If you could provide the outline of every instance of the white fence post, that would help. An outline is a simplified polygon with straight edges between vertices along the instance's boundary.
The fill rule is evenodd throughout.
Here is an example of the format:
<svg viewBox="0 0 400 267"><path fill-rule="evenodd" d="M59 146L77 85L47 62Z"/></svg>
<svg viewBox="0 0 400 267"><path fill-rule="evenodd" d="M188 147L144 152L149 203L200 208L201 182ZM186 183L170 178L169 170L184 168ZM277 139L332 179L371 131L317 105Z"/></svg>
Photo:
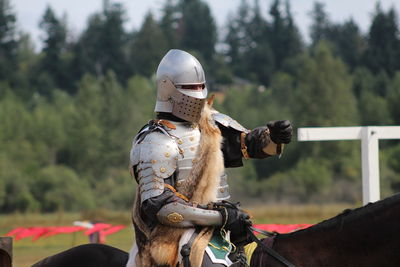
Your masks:
<svg viewBox="0 0 400 267"><path fill-rule="evenodd" d="M377 130L373 127L362 127L361 134L362 138L361 139L362 166L362 179L363 201L364 206L370 202L374 202L380 200L380 189L379 166L379 156L378 137Z"/></svg>

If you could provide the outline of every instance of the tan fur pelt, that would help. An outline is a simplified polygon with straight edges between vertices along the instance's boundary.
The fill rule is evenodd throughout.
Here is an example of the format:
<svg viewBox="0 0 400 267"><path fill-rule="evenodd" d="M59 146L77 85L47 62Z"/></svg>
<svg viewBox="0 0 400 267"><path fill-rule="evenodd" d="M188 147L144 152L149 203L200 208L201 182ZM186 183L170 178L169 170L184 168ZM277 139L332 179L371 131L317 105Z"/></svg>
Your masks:
<svg viewBox="0 0 400 267"><path fill-rule="evenodd" d="M179 192L187 196L192 202L196 202L201 204L205 204L216 200L217 192L217 188L220 182L220 177L224 170L224 166L223 157L221 149L222 136L218 126L214 124L211 115L211 107L208 101L203 110L199 123L199 128L201 132L201 136L199 148L197 152L197 161L193 164L191 172Z"/></svg>
<svg viewBox="0 0 400 267"><path fill-rule="evenodd" d="M207 246L213 234L213 228L209 227L210 228L205 228L200 232L198 236L193 243L191 250L191 253L189 258L191 263L191 267L201 267L202 262L204 253ZM183 267L183 263L182 265L179 267Z"/></svg>
<svg viewBox="0 0 400 267"><path fill-rule="evenodd" d="M205 104L199 123L199 128L201 132L200 144L197 153L197 160L193 165L191 172L179 192L187 196L191 202L195 202L201 204L206 204L216 200L217 192L217 188L220 182L220 177L224 170L224 165L221 147L222 138L220 130L214 123L211 116L211 111L212 99ZM186 229L170 227L162 225L158 225L150 234L144 249L140 253L137 260L138 266L148 267L160 265L166 265L175 267L177 263L179 250L179 240ZM197 266L201 266L204 251L212 235L212 228L204 228L195 241L196 253L191 253L190 259L193 267Z"/></svg>

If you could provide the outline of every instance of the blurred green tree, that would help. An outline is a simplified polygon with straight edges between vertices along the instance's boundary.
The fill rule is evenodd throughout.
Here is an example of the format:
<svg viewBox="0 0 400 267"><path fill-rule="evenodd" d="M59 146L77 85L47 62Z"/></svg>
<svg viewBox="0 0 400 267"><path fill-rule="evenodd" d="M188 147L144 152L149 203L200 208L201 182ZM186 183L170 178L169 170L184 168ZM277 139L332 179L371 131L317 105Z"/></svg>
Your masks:
<svg viewBox="0 0 400 267"><path fill-rule="evenodd" d="M278 71L281 69L285 60L292 57L298 55L302 50L302 43L300 35L298 30L294 23L290 8L290 2L287 0L285 2L285 14L282 14L281 10L282 8L282 4L280 0L274 0L270 8L269 12L272 18L270 36L268 37L270 45L274 59L275 67Z"/></svg>
<svg viewBox="0 0 400 267"><path fill-rule="evenodd" d="M298 125L307 126L349 126L359 123L356 105L356 99L352 91L352 80L343 61L333 56L330 47L325 43L321 41L312 52L311 56L305 55L299 58L298 64L304 67L298 68L295 74L296 81L295 95L297 104L294 108Z"/></svg>
<svg viewBox="0 0 400 267"><path fill-rule="evenodd" d="M170 49L179 47L178 30L179 17L180 17L179 13L179 9L176 4L173 3L173 0L166 0L164 6L162 10L162 16L160 20L159 25L165 37L167 43L167 47Z"/></svg>
<svg viewBox="0 0 400 267"><path fill-rule="evenodd" d="M315 48L310 55L305 54L298 58L297 66L303 66L294 71L294 78L296 81L293 91L293 96L295 100L292 103L293 120L297 127L313 127L348 126L359 125L360 121L359 114L357 108L357 101L352 90L352 79L344 63L340 59L333 56L329 45L321 41ZM354 164L353 160L358 160L355 153L359 149L355 143L333 142L319 142L308 145L302 145L302 150L298 146L296 153L299 158L313 156L328 159L332 162L332 166L335 170L335 174L339 177L349 173L344 170L348 164ZM344 157L349 163L344 164ZM338 156L339 155L346 155L346 157Z"/></svg>
<svg viewBox="0 0 400 267"><path fill-rule="evenodd" d="M400 71L397 71L393 79L392 79L389 91L387 95L388 107L394 124L400 125L400 104L399 106L400 100Z"/></svg>
<svg viewBox="0 0 400 267"><path fill-rule="evenodd" d="M227 23L227 33L225 39L225 43L227 44L227 48L225 53L228 61L234 74L240 77L245 77L247 70L246 59L244 55L250 50L251 38L247 28L251 20L250 7L246 0L241 0L240 4L236 13L236 14L228 16ZM263 26L257 29L259 33L263 32Z"/></svg>
<svg viewBox="0 0 400 267"><path fill-rule="evenodd" d="M124 81L132 74L132 70L126 67L128 65L125 45L128 39L128 35L125 31L123 24L126 20L124 7L119 3L112 3L108 0L103 0L103 10L99 13L93 14L89 19L87 27L79 39L75 47L75 56L73 65L75 66L75 80L79 80L87 73L100 77L105 76L108 70L112 70L117 73L120 81Z"/></svg>
<svg viewBox="0 0 400 267"><path fill-rule="evenodd" d="M361 33L357 24L351 19L350 19L342 24L335 24L330 27L327 40L331 42L334 46L335 53L348 65L351 70L353 70L358 66L362 65L362 57L365 52L367 45L364 37Z"/></svg>
<svg viewBox="0 0 400 267"><path fill-rule="evenodd" d="M181 19L179 23L178 34L182 48L190 51L193 50L199 52L205 60L205 62L211 62L214 56L217 39L217 34L215 22L210 10L207 4L200 0L180 0L179 4L181 11Z"/></svg>
<svg viewBox="0 0 400 267"><path fill-rule="evenodd" d="M320 41L329 39L327 37L331 23L328 15L325 9L325 7L324 3L320 2L316 1L318 2L314 2L313 8L310 14L312 18L312 23L310 27L310 32L311 44L312 46L316 46Z"/></svg>
<svg viewBox="0 0 400 267"><path fill-rule="evenodd" d="M381 70L385 70L390 76L394 75L395 71L400 69L400 64L398 60L400 57L400 42L397 13L393 7L386 13L382 10L380 4L377 3L371 26L368 35L368 46L364 56L364 60L367 67L375 74L379 73Z"/></svg>
<svg viewBox="0 0 400 267"><path fill-rule="evenodd" d="M153 15L150 13L148 13L145 18L141 28L134 38L130 51L131 57L132 67L135 73L147 77L151 77L156 71L158 65L160 61L167 51L168 45L167 41L157 22L153 19Z"/></svg>
<svg viewBox="0 0 400 267"><path fill-rule="evenodd" d="M29 101L34 93L39 91L37 86L36 79L37 75L42 71L38 63L39 62L39 58L35 51L35 45L33 41L28 33L21 33L19 37L17 48L17 63L18 65L14 73L15 77L15 83L14 81L13 92L20 97L25 101Z"/></svg>
<svg viewBox="0 0 400 267"><path fill-rule="evenodd" d="M37 202L34 197L30 191L30 186L27 182L31 176L25 175L16 168L9 161L9 165L3 166L2 171L1 179L4 183L5 195L0 206L3 213L4 212L13 212L18 211L23 212L34 211L38 211L41 203Z"/></svg>
<svg viewBox="0 0 400 267"><path fill-rule="evenodd" d="M315 2L311 14L313 21L310 30L310 35L312 43L312 46L316 46L322 40L330 42L333 47L333 52L338 56L353 70L358 66L363 65L362 58L367 46L365 38L361 33L357 24L351 18L343 23L332 23L325 9L325 5L321 2Z"/></svg>
<svg viewBox="0 0 400 267"><path fill-rule="evenodd" d="M44 44L42 50L43 55L40 61L40 71L37 75L44 75L41 73L46 73L51 81L49 84L50 88L46 88L43 84L39 84L39 91L41 94L49 96L51 94L51 90L58 88L65 90L68 92L72 92L73 83L70 74L70 68L67 53L68 46L67 41L67 32L66 19L61 19L57 18L53 10L50 6L47 6L44 14L39 24L40 27L44 33Z"/></svg>
<svg viewBox="0 0 400 267"><path fill-rule="evenodd" d="M9 0L0 0L0 80L11 82L17 66L17 47L16 16L14 11L12 8Z"/></svg>
<svg viewBox="0 0 400 267"><path fill-rule="evenodd" d="M85 180L79 178L73 170L64 166L50 166L41 169L35 178L35 181L32 185L32 193L37 201L42 204L41 211L44 212L52 212L61 210L80 211L94 207L94 199L88 184Z"/></svg>

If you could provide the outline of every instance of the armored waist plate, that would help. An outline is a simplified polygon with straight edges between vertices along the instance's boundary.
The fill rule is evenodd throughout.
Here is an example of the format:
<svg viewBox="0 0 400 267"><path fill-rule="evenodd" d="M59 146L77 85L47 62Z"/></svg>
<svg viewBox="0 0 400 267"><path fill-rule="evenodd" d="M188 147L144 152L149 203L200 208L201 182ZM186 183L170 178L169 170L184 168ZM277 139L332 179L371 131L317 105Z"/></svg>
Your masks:
<svg viewBox="0 0 400 267"><path fill-rule="evenodd" d="M170 134L176 137L176 142L179 148L181 155L178 159L177 166L178 171L177 176L177 188L179 191L179 184L188 177L193 165L196 161L196 154L199 147L200 141L200 132L198 128L192 125L185 123L179 122L175 123L176 129L170 131Z"/></svg>
<svg viewBox="0 0 400 267"><path fill-rule="evenodd" d="M177 202L164 205L157 214L158 221L165 225L176 227L192 227L197 225L208 226L220 226L222 223L222 217L220 212L213 210L209 210L188 206Z"/></svg>
<svg viewBox="0 0 400 267"><path fill-rule="evenodd" d="M220 183L217 189L217 197L216 201L219 201L226 200L230 199L229 186L227 180L227 175L225 172L222 176L221 174Z"/></svg>
<svg viewBox="0 0 400 267"><path fill-rule="evenodd" d="M220 179L220 183L217 188L217 192L216 201L228 200L230 197L229 186L227 180L227 174L224 173L221 177ZM179 169L179 174L178 179L176 183L176 188L179 190L182 185L184 184L185 178L189 174L190 170L191 169Z"/></svg>

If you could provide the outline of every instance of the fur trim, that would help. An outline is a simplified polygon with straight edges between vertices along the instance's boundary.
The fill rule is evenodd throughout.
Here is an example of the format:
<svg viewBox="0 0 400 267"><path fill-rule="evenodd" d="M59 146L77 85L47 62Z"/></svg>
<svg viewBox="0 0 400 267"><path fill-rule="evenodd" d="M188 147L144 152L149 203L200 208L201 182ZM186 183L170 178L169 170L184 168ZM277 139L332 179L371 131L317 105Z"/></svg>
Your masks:
<svg viewBox="0 0 400 267"><path fill-rule="evenodd" d="M206 248L212 236L213 232L213 228L208 227L210 228L205 228L200 232L198 236L195 240L192 246L190 255L189 260L190 258L191 267L201 267L201 266Z"/></svg>
<svg viewBox="0 0 400 267"><path fill-rule="evenodd" d="M199 128L201 132L201 136L199 148L197 154L197 161L193 164L191 172L186 180L180 191L182 194L187 196L192 202L196 202L202 204L208 204L208 203L216 200L217 192L217 187L220 182L220 177L224 170L223 153L222 155L221 146L222 138L221 133L217 125L216 126L212 120L211 113L211 108L207 103L202 111L202 115L199 122Z"/></svg>

